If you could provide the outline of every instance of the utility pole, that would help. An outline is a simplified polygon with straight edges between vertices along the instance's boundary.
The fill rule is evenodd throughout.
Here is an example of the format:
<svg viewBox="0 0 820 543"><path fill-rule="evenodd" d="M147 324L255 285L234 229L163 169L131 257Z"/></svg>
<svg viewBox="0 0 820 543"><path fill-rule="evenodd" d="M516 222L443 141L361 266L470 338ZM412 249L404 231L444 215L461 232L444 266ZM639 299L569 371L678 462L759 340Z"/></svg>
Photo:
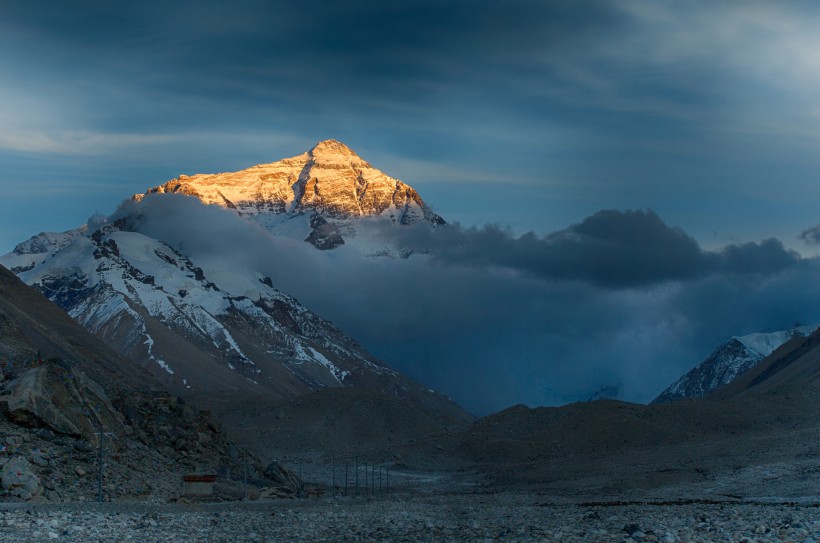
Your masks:
<svg viewBox="0 0 820 543"><path fill-rule="evenodd" d="M107 436L113 437L114 434L110 432L104 432L101 421L100 420L99 431L94 433L98 436L99 445L98 450L98 502L103 503L103 473L104 461L103 457L104 449L104 437Z"/></svg>
<svg viewBox="0 0 820 543"><path fill-rule="evenodd" d="M248 498L247 485L247 458L248 454L247 450L243 450L243 494L244 498Z"/></svg>
<svg viewBox="0 0 820 543"><path fill-rule="evenodd" d="M98 479L97 483L98 497L98 502L103 502L103 472L104 460L103 456L104 452L104 438L106 435L114 437L113 433L104 431L102 416L100 410L96 408L86 399L83 407L83 411L88 420L95 419L98 429L95 433L98 437L98 456L97 460L98 466ZM94 417L91 416L93 413Z"/></svg>
<svg viewBox="0 0 820 543"><path fill-rule="evenodd" d="M103 503L103 490L102 486L103 474L103 446L104 434L102 430L102 426L100 426L100 430L98 433L99 448L98 461L98 502Z"/></svg>

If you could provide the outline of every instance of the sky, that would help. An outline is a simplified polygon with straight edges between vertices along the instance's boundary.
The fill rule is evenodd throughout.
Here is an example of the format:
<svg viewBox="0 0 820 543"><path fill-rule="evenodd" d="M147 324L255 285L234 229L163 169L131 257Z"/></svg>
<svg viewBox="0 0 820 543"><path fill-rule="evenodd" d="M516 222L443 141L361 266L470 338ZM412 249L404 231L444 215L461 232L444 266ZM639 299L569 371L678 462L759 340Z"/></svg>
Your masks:
<svg viewBox="0 0 820 543"><path fill-rule="evenodd" d="M300 154L325 138L342 140L374 166L412 185L436 212L460 227L470 243L496 243L493 257L482 260L465 250L436 265L453 273L478 274L463 286L462 302L483 289L508 289L509 313L492 316L489 303L474 309L474 332L522 314L542 328L561 324L563 332L521 329L539 337L521 357L546 348L586 369L576 375L602 374L601 366L589 362L644 344L644 363L628 370L643 374L651 360L670 356L658 338L687 337L686 349L658 373L665 379L707 352L720 338L812 318L813 267L820 236L820 169L820 6L810 2L659 2L648 0L550 2L463 0L280 2L241 0L230 2L8 1L0 8L0 253L39 231L75 228L95 213L111 214L123 199L182 174L231 171ZM383 357L405 367L436 347L461 360L504 349L468 341L459 350L445 334L429 337L429 350L382 340L372 327L348 317L351 333ZM549 397L513 391L527 381L559 379L558 374L531 369L517 373L509 393L493 407L520 396L532 404L585 395L588 382ZM455 391L457 378L432 361L416 375ZM344 313L328 294L312 302L336 320ZM500 336L510 343L524 340L510 323ZM651 251L640 250L645 238L635 232L656 232ZM622 234L618 244L603 243L610 226ZM746 254L754 272L736 277ZM646 387L624 396L641 400L651 395ZM681 252L659 259L668 243ZM426 266L416 274L438 285ZM730 300L717 310L708 300ZM583 343L584 333L603 341ZM512 269L517 281L501 280ZM611 381L627 381L623 371Z"/></svg>
<svg viewBox="0 0 820 543"><path fill-rule="evenodd" d="M230 171L302 153L322 139L342 140L377 167L411 184L446 219L470 225L496 223L520 232L549 233L603 209L652 209L709 247L776 236L798 251L814 252L797 237L820 220L814 204L820 197L814 175L820 162L820 100L816 92L820 71L820 7L811 2L655 2L648 0L554 2L461 0L281 2L242 0L235 2L31 2L8 0L0 8L0 250L8 250L35 232L71 228L94 212L110 213L123 198L183 173Z"/></svg>

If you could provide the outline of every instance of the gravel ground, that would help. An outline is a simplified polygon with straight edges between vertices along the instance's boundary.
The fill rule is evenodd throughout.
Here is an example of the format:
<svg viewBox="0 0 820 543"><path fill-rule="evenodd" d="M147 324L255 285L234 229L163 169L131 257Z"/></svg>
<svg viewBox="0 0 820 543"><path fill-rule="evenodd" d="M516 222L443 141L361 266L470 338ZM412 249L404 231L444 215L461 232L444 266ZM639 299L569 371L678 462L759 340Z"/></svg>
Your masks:
<svg viewBox="0 0 820 543"><path fill-rule="evenodd" d="M323 542L365 541L420 542L558 541L629 542L782 542L813 543L820 540L820 510L816 504L780 504L722 503L610 505L548 505L542 496L496 495L391 497L379 499L332 499L231 504L174 505L154 506L135 504L82 504L7 505L0 507L0 541L10 543L42 541L89 542L101 541L176 542L279 542L300 541Z"/></svg>

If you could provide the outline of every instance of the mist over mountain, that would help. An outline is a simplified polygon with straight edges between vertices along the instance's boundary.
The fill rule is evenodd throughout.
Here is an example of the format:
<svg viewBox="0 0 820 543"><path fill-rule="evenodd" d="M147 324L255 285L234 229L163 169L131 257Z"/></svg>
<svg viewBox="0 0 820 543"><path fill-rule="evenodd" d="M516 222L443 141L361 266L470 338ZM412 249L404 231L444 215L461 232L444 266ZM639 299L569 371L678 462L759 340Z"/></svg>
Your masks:
<svg viewBox="0 0 820 543"><path fill-rule="evenodd" d="M355 248L342 246L330 252L320 252L308 244L271 234L216 206L204 206L191 197L147 198L143 202L126 204L117 214L136 216L135 229L195 256L204 267L249 266L272 278L275 284L330 320L392 366L450 395L475 413L486 413L519 402L535 405L556 404L585 399L602 387L618 387L620 399L647 402L709 352L726 336L747 331L777 329L796 321L813 322L820 314L812 300L819 293L817 261L792 254L776 240L729 246L717 252L705 251L679 229L672 229L652 212L601 212L614 224L641 221L655 226L656 232L626 227L620 238L578 233L578 225L543 238L532 234L517 237L495 225L473 230L451 225L431 233L428 228L391 229L375 221L358 224L359 230L376 229L383 242L414 249L407 259L363 259ZM683 241L680 252L670 249L669 259L690 262L683 272L673 266L643 272L643 279L624 282L622 272L654 262L643 238L671 234ZM198 225L209 224L207 234Z"/></svg>
<svg viewBox="0 0 820 543"><path fill-rule="evenodd" d="M61 236L40 235L25 243L4 262L22 273L34 266L74 238L111 225L159 241L189 259L217 284L248 275L269 278L270 284L332 323L390 366L450 396L477 415L518 404L553 405L591 398L601 390L615 391L619 399L646 403L730 336L788 328L793 322L820 322L820 309L812 301L820 292L818 260L799 256L775 239L726 246L716 251L705 250L684 229L669 225L652 210L602 210L562 230L545 235L515 235L498 224L468 229L436 216L413 188L375 169L345 145L329 140L298 156L232 173L181 176L124 202L110 217L92 216L86 229ZM233 296L259 297L255 292L232 291Z"/></svg>

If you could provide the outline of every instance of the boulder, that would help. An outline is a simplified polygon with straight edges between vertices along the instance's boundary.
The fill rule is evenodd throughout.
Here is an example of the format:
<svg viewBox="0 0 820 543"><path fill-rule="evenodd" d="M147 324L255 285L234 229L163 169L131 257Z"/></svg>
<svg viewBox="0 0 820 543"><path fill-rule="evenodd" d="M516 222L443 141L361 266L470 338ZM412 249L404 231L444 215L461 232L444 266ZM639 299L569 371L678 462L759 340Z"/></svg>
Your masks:
<svg viewBox="0 0 820 543"><path fill-rule="evenodd" d="M84 437L91 442L96 444L100 425L107 432L112 432L119 435L122 429L121 415L114 409L102 388L82 372L75 368L65 368L52 363L30 369L12 381L8 381L0 385L0 411L10 420L21 425L46 427L58 433Z"/></svg>
<svg viewBox="0 0 820 543"><path fill-rule="evenodd" d="M302 487L302 482L297 475L292 472L276 461L272 461L264 470L263 473L264 477L272 482L273 486L286 493L298 495Z"/></svg>
<svg viewBox="0 0 820 543"><path fill-rule="evenodd" d="M0 477L0 483L5 491L16 497L26 500L42 495L44 490L43 486L33 467L24 457L16 456L8 461L3 467Z"/></svg>

